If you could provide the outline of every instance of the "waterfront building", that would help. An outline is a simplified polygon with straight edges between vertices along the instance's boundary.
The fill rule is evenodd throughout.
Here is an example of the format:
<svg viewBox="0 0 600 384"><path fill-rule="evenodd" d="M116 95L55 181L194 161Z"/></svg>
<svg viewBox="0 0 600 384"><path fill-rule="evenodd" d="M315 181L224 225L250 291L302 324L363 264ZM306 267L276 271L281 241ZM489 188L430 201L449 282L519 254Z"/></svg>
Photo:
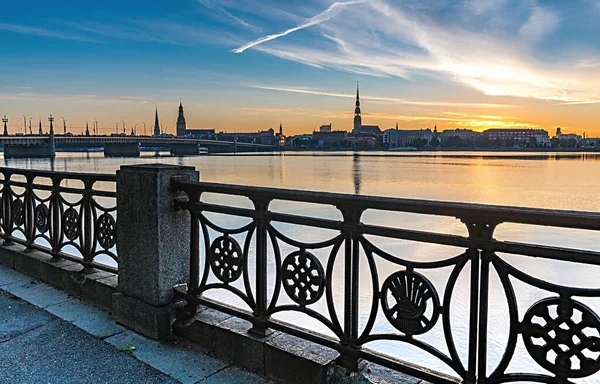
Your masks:
<svg viewBox="0 0 600 384"><path fill-rule="evenodd" d="M321 125L319 128L319 132L332 132L332 125L331 123L327 125Z"/></svg>
<svg viewBox="0 0 600 384"><path fill-rule="evenodd" d="M301 135L290 136L288 140L287 141L287 146L297 148L309 148L314 146L313 143L313 138L311 134L299 134Z"/></svg>
<svg viewBox="0 0 600 384"><path fill-rule="evenodd" d="M377 136L382 134L381 129L376 125L363 125L362 120L360 104L359 89L357 85L357 90L355 106L354 122L354 126L352 132L353 135L373 135Z"/></svg>
<svg viewBox="0 0 600 384"><path fill-rule="evenodd" d="M383 132L383 145L389 147L401 147L410 146L417 140L425 140L428 144L434 136L433 132L429 128L425 129L413 130L402 130L398 129L398 125L396 123L396 128L391 128Z"/></svg>
<svg viewBox="0 0 600 384"><path fill-rule="evenodd" d="M574 140L578 143L582 140L582 136L574 133L563 133L560 127L559 126L556 130L556 135L555 137L561 141L565 141Z"/></svg>
<svg viewBox="0 0 600 384"><path fill-rule="evenodd" d="M536 143L538 147L550 147L551 145L551 140L548 134L542 135L544 134L539 134L541 135L534 135L534 138Z"/></svg>
<svg viewBox="0 0 600 384"><path fill-rule="evenodd" d="M276 145L276 137L275 132L273 128L269 128L269 129L265 131L251 132L236 132L232 133L226 132L219 132L217 136L219 140L230 141L237 141L247 143L251 143L269 145Z"/></svg>
<svg viewBox="0 0 600 384"><path fill-rule="evenodd" d="M215 129L213 128L203 128L199 129L186 129L186 136L196 138L214 138L215 136Z"/></svg>
<svg viewBox="0 0 600 384"><path fill-rule="evenodd" d="M464 142L474 142L483 135L479 132L474 131L470 129L463 129L457 128L455 129L448 129L443 131L439 134L439 138L441 142L457 137Z"/></svg>
<svg viewBox="0 0 600 384"><path fill-rule="evenodd" d="M284 134L283 133L282 123L280 123L279 130L279 131L276 135L276 142L278 146L278 147L282 148L281 147L285 146L286 138Z"/></svg>
<svg viewBox="0 0 600 384"><path fill-rule="evenodd" d="M547 131L542 129L531 129L523 128L519 129L513 128L495 128L493 129L489 129L483 132L483 137L490 140L499 140L502 142L510 145L511 142L516 145L526 143L538 138L548 137L549 141L549 136Z"/></svg>
<svg viewBox="0 0 600 384"><path fill-rule="evenodd" d="M186 121L184 115L183 107L181 101L180 102L180 103L177 122L176 125L176 135L179 136L187 136L188 134L186 125Z"/></svg>
<svg viewBox="0 0 600 384"><path fill-rule="evenodd" d="M319 131L317 132L313 132L312 139L317 146L325 148L345 147L348 143L348 132L344 131Z"/></svg>

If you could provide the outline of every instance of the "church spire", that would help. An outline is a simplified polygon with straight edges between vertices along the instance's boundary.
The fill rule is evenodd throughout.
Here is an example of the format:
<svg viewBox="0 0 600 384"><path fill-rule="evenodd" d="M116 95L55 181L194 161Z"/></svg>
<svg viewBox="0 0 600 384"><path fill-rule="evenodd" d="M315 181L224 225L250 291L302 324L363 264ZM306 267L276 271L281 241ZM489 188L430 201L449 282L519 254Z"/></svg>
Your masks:
<svg viewBox="0 0 600 384"><path fill-rule="evenodd" d="M89 133L89 126L87 121L86 123L86 128L85 135L87 136L91 135Z"/></svg>
<svg viewBox="0 0 600 384"><path fill-rule="evenodd" d="M398 130L399 129L398 124L398 122L396 122L396 130Z"/></svg>
<svg viewBox="0 0 600 384"><path fill-rule="evenodd" d="M354 123L354 128L353 133L360 133L362 125L362 121L360 105L359 90L359 84L357 81L357 92L356 97Z"/></svg>
<svg viewBox="0 0 600 384"><path fill-rule="evenodd" d="M160 127L158 115L158 111L156 107L155 117L154 134L154 136L159 136L160 134Z"/></svg>

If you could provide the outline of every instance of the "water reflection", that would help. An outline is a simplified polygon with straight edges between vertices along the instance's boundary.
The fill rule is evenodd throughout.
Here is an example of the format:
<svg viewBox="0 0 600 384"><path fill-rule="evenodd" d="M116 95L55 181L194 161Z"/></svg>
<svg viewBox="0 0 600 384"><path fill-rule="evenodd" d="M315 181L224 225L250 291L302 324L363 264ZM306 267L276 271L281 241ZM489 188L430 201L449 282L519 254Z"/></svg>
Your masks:
<svg viewBox="0 0 600 384"><path fill-rule="evenodd" d="M361 192L361 182L362 184L361 177L360 156L360 154L356 153L355 153L353 157L353 171L354 193L360 196Z"/></svg>

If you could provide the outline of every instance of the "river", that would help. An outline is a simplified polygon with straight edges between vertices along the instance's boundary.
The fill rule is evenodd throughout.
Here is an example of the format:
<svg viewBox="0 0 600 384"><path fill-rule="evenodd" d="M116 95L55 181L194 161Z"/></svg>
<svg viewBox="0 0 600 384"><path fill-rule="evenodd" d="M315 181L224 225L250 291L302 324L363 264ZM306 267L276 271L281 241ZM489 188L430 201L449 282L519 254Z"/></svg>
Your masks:
<svg viewBox="0 0 600 384"><path fill-rule="evenodd" d="M114 173L121 165L156 162L195 166L203 181L356 194L555 209L600 212L600 200L596 194L600 189L600 155L576 153L465 152L439 153L402 153L368 152L357 154L347 152L321 153L206 156L177 158L168 156L157 158L149 154L137 159L105 158L99 153L59 153L55 160L4 160L4 166L75 172ZM599 251L598 235L590 231L503 224L495 231L495 239ZM600 268L503 254L504 259L525 272L547 281L570 286L600 288L597 278ZM365 222L397 227L460 235L467 235L464 225L456 219L380 212L367 212L363 217ZM492 272L490 286L489 369L498 363L506 343L507 323L507 305L498 277ZM394 255L413 260L438 260L458 255L464 251L460 249L385 239L374 239L377 245ZM458 280L451 306L453 315L451 323L461 357L467 356L466 329L468 321L468 267ZM397 342L373 342L369 347L400 358L446 372L452 373L444 364L424 353ZM339 218L339 214L334 208L304 204L276 204L271 205L274 210L321 217ZM552 295L515 281L520 316L538 300ZM332 234L306 227L281 226L287 235L301 241L315 241L331 238ZM535 364L520 342L509 371L546 372ZM435 327L420 338L446 352L440 319ZM442 295L450 270L446 269L423 272ZM295 314L280 314L279 318L297 323L301 318L304 325L319 332L327 332L320 324ZM360 320L363 327L368 315L371 289L361 288ZM383 315L379 313L374 330L380 332L393 332ZM398 268L390 264L378 262L380 281ZM216 202L249 206L247 202L220 196L208 197ZM213 215L214 220L225 225L236 226L244 221ZM334 299L341 303L342 277L337 272ZM600 313L600 299L578 299L596 311ZM369 287L370 279L366 270L361 276L362 287ZM326 260L328 252L314 252L321 261ZM600 382L597 375L582 382ZM324 311L324 305L317 303L315 309Z"/></svg>

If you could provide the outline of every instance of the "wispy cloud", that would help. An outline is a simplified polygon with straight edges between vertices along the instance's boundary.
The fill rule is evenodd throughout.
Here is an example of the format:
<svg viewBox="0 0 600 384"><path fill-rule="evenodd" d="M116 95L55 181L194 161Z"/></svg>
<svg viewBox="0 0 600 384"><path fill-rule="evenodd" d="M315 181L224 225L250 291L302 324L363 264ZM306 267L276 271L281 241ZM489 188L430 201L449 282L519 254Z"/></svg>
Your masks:
<svg viewBox="0 0 600 384"><path fill-rule="evenodd" d="M123 96L119 95L115 96L101 96L93 94L76 94L72 95L58 94L38 93L18 92L20 93L4 94L0 93L0 100L15 101L29 101L52 102L60 100L66 100L74 102L96 103L107 104L146 104L149 102L147 98L132 96Z"/></svg>
<svg viewBox="0 0 600 384"><path fill-rule="evenodd" d="M555 29L560 21L558 15L554 12L539 6L535 6L529 18L526 22L520 29L519 34L523 37L527 38L534 42L537 42Z"/></svg>
<svg viewBox="0 0 600 384"><path fill-rule="evenodd" d="M370 76L410 78L425 75L444 81L459 83L491 96L508 96L556 101L565 103L586 102L600 99L600 74L587 71L593 62L587 61L587 67L579 66L568 52L569 46L564 47L566 53L551 60L540 56L538 47L549 46L558 51L564 42L560 39L550 40L567 22L561 22L561 15L554 9L539 6L535 0L519 2L505 0L465 1L462 6L455 7L455 2L409 2L372 0L362 2L362 6L347 6L354 3L335 3L324 12L316 11L314 16L293 28L252 41L233 50L236 54L252 49L317 68L327 68ZM307 37L290 39L285 37L298 30L314 25L315 33ZM584 14L596 5L582 2L577 11ZM592 58L597 56L597 47L590 46L588 52ZM343 17L338 16L343 7ZM587 58L579 57L585 63Z"/></svg>
<svg viewBox="0 0 600 384"><path fill-rule="evenodd" d="M241 53L248 49L269 41L288 35L292 33L327 21L339 14L347 6L366 2L369 0L354 0L346 2L336 2L334 3L324 11L309 19L297 26L276 34L271 34L250 42L232 51L235 53Z"/></svg>
<svg viewBox="0 0 600 384"><path fill-rule="evenodd" d="M0 30L29 35L45 37L52 38L56 38L64 40L70 40L83 42L96 43L105 43L102 41L84 36L64 33L43 28L33 27L15 24L0 23Z"/></svg>
<svg viewBox="0 0 600 384"><path fill-rule="evenodd" d="M469 103L438 101L421 101L398 98L363 95L360 97L365 100L370 100L376 102L410 105L421 106L427 106L462 107L500 108L512 108L516 106L507 104L481 103ZM324 96L333 97L354 99L357 95L353 94L338 93L304 88L296 88L272 86L254 85L249 86L253 88L274 91Z"/></svg>
<svg viewBox="0 0 600 384"><path fill-rule="evenodd" d="M246 28L255 32L261 31L259 30L261 29L249 23L237 16L236 16L223 7L218 5L214 1L208 0L196 0L206 8L220 12L238 24Z"/></svg>

